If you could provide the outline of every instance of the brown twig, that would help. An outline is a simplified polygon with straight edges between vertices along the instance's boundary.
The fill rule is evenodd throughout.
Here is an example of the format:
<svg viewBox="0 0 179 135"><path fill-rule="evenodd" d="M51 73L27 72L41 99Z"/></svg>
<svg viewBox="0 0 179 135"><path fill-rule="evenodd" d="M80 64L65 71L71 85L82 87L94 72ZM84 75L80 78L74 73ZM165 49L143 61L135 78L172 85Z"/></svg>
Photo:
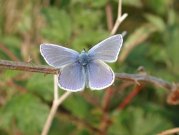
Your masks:
<svg viewBox="0 0 179 135"><path fill-rule="evenodd" d="M16 70L25 71L32 72L36 72L48 74L58 74L59 72L59 70L48 66L36 65L34 65L30 63L23 62L19 62L4 60L0 60L0 69L5 69Z"/></svg>
<svg viewBox="0 0 179 135"><path fill-rule="evenodd" d="M104 112L108 110L110 102L111 99L114 91L112 87L108 87L110 88L106 89L103 99L102 106L102 108Z"/></svg>
<svg viewBox="0 0 179 135"><path fill-rule="evenodd" d="M58 99L54 98L52 106L50 110L50 112L43 128L41 135L47 135L51 125L52 121L59 106L71 93L72 92L68 91L66 92L60 97Z"/></svg>
<svg viewBox="0 0 179 135"><path fill-rule="evenodd" d="M113 27L113 19L112 8L110 2L108 1L105 8L106 13L107 25L109 31L111 31Z"/></svg>
<svg viewBox="0 0 179 135"><path fill-rule="evenodd" d="M165 89L171 91L174 89L175 89L179 88L177 87L171 83L168 82L159 78L153 76L141 74L137 74L119 73L115 73L116 79L120 79L124 81L131 81L135 83L137 82L140 83L149 83ZM47 74L55 74L59 73L59 69L56 69L49 66L39 65L33 65L28 63L22 62L17 62L2 60L0 60L0 69L4 69L17 70L29 72L35 72Z"/></svg>
<svg viewBox="0 0 179 135"><path fill-rule="evenodd" d="M113 92L113 91L112 87L108 87L110 88L106 89L102 102L102 110L103 112L100 125L100 132L101 130L100 135L105 135L107 130L108 130L108 128L111 123L111 122L108 112L109 107L111 98L112 98Z"/></svg>
<svg viewBox="0 0 179 135"><path fill-rule="evenodd" d="M167 98L167 103L171 105L179 105L179 89L175 88L172 92L170 92ZM179 86L175 85L175 86L179 88Z"/></svg>
<svg viewBox="0 0 179 135"><path fill-rule="evenodd" d="M125 13L122 15L122 0L119 0L118 3L118 13L116 21L113 28L111 32L111 35L114 35L116 33L119 26L125 19L128 15L129 14Z"/></svg>
<svg viewBox="0 0 179 135"><path fill-rule="evenodd" d="M136 85L135 87L123 101L124 102L120 103L119 107L118 105L118 110L121 110L125 108L132 100L142 89L143 86L141 85Z"/></svg>
<svg viewBox="0 0 179 135"><path fill-rule="evenodd" d="M136 83L136 84L140 83L138 84L143 83L149 83L159 87L161 87L167 90L171 91L176 87L173 84L161 79L162 78L158 78L153 76L142 74L135 74L119 73L114 74L116 75L116 78L127 81L132 81Z"/></svg>
<svg viewBox="0 0 179 135"><path fill-rule="evenodd" d="M19 59L7 48L2 44L0 44L0 48L11 60L16 61Z"/></svg>
<svg viewBox="0 0 179 135"><path fill-rule="evenodd" d="M172 128L174 129L170 129L162 132L156 135L169 135L177 133L179 133L179 128Z"/></svg>
<svg viewBox="0 0 179 135"><path fill-rule="evenodd" d="M99 135L106 135L107 133L107 131L109 127L112 123L112 121L110 119L109 113L107 112L103 112L103 114L101 119L100 128L99 126L100 130Z"/></svg>

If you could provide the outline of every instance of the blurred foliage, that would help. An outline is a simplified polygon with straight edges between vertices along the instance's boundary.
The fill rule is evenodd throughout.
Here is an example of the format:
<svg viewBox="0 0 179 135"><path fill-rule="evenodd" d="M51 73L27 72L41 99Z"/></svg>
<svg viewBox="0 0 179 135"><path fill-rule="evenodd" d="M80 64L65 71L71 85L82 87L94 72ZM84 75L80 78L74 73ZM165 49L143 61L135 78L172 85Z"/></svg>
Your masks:
<svg viewBox="0 0 179 135"><path fill-rule="evenodd" d="M80 51L84 48L88 49L111 34L107 24L107 18L105 9L108 4L110 4L114 22L117 15L117 10L118 0L39 0L0 0L0 59L4 59L16 61L27 61L32 58L32 63L41 64L46 64L40 55L39 50L39 45L44 42L59 44ZM121 25L118 31L119 34L127 30L127 34L124 38L124 44L119 57L119 61L111 65L115 72L122 72L135 73L138 66L144 66L147 72L154 75L176 83L179 79L179 20L179 5L178 0L123 0L123 12L127 12L129 16ZM0 70L0 134L5 135L19 134L22 135L35 135L40 134L44 123L47 117L53 98L53 76L34 73L24 73L16 71L8 71ZM166 96L167 92L162 89L146 86L142 92L133 100L129 106L120 111L116 111L117 106L124 100L127 94L131 91L131 87L125 88L122 82L115 82L113 89L116 92L112 98L108 112L112 122L108 131L108 135L152 135L172 127L179 126L179 119L177 118L179 111L177 107L171 107L166 104ZM83 92L75 93L67 99L59 109L57 116L54 120L49 135L56 135L71 134L84 135L94 134L90 127L99 128L101 123L101 119L104 113L101 108L103 103L104 91L94 91L86 90ZM63 94L62 89L59 94Z"/></svg>
<svg viewBox="0 0 179 135"><path fill-rule="evenodd" d="M42 103L38 98L30 94L26 94L22 95L14 95L6 104L6 105L1 108L1 112L0 113L2 117L1 118L0 124L2 128L7 130L10 134L15 134L11 131L16 130L17 127L21 132L26 134L27 135L35 134L37 131L41 131L42 128L46 118L48 114L48 110L47 106ZM39 116L40 114L40 118Z"/></svg>
<svg viewBox="0 0 179 135"><path fill-rule="evenodd" d="M113 116L114 120L113 119L114 123L109 130L109 134L112 135L117 135L115 134L122 135L151 135L159 133L161 131L172 127L172 125L169 120L166 120L161 114L161 112L151 112L151 110L145 110L138 107L130 107L125 110L126 111L117 112L115 115L115 112ZM164 123L166 124L163 124ZM164 126L161 126L162 125Z"/></svg>

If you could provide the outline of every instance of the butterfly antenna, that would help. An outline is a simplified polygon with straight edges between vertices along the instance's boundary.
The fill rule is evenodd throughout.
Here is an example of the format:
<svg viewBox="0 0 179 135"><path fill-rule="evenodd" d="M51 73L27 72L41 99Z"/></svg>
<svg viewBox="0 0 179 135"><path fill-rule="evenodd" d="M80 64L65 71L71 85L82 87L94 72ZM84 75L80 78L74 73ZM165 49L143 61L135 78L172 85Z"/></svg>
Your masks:
<svg viewBox="0 0 179 135"><path fill-rule="evenodd" d="M86 49L84 48L83 49L86 53Z"/></svg>
<svg viewBox="0 0 179 135"><path fill-rule="evenodd" d="M127 35L127 31L123 31L122 33L122 37L125 37Z"/></svg>

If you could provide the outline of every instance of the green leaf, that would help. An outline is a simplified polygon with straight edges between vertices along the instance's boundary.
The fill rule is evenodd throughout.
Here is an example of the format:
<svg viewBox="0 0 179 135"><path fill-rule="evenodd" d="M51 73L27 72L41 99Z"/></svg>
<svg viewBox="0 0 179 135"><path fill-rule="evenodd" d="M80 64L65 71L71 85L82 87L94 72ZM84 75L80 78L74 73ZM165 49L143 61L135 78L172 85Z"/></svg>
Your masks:
<svg viewBox="0 0 179 135"><path fill-rule="evenodd" d="M91 2L92 7L98 8L103 7L106 5L107 1L108 0L96 0Z"/></svg>
<svg viewBox="0 0 179 135"><path fill-rule="evenodd" d="M123 62L128 56L133 49L143 42L145 42L146 39L149 38L152 33L156 31L156 28L152 27L154 26L150 24L143 24L143 25L135 30L127 39L124 43L122 50L119 57L119 60Z"/></svg>
<svg viewBox="0 0 179 135"><path fill-rule="evenodd" d="M9 51L15 55L16 56L20 58L21 56L20 49L21 41L19 37L13 36L3 36L5 37L0 37L0 41L4 44L1 44L6 47L8 51ZM0 48L0 53L3 53L7 55L6 52L2 51L1 50Z"/></svg>
<svg viewBox="0 0 179 135"><path fill-rule="evenodd" d="M60 10L54 7L52 8L44 8L42 11L46 20L47 25L42 29L42 33L45 38L54 42L63 43L68 41L71 35L72 31L71 24L71 20L69 16L64 10Z"/></svg>
<svg viewBox="0 0 179 135"><path fill-rule="evenodd" d="M140 108L139 108L130 107L126 109L128 110L124 110L119 113L117 112L113 114L113 125L110 127L109 132L110 135L117 135L115 134L122 135L153 135L158 133L169 128L172 128L172 126L171 122L166 119L164 118L166 117L162 117L160 113L152 112L146 112Z"/></svg>
<svg viewBox="0 0 179 135"><path fill-rule="evenodd" d="M20 73L18 71L10 70L4 70L2 75L0 77L0 81L1 81L5 82L10 80L18 75Z"/></svg>
<svg viewBox="0 0 179 135"><path fill-rule="evenodd" d="M142 1L140 0L131 0L133 1L129 0L124 0L123 3L125 5L127 5L139 8L143 6Z"/></svg>
<svg viewBox="0 0 179 135"><path fill-rule="evenodd" d="M179 40L179 36L178 38L179 33L179 29L178 25L174 25L170 27L169 27L167 31L164 34L164 40L167 47L166 46L166 51L168 55L168 57L171 63L168 64L169 68L178 75L179 75L178 71L179 67L179 59L178 55L179 45L178 46Z"/></svg>
<svg viewBox="0 0 179 135"><path fill-rule="evenodd" d="M152 47L150 49L148 53L148 54L152 59L153 61L157 62L161 62L165 63L165 62L168 57L166 50L164 47L164 45L155 44L151 44Z"/></svg>
<svg viewBox="0 0 179 135"><path fill-rule="evenodd" d="M64 8L68 7L71 3L71 0L61 0L60 3L60 7ZM57 2L58 4L58 1Z"/></svg>
<svg viewBox="0 0 179 135"><path fill-rule="evenodd" d="M160 31L162 32L163 31L166 29L166 26L162 18L158 16L150 14L145 14L145 18L152 24Z"/></svg>
<svg viewBox="0 0 179 135"><path fill-rule="evenodd" d="M53 97L53 76L51 75L37 74L33 74L29 80L28 79L27 85L27 89L32 92L42 97L46 100L48 101L52 101Z"/></svg>
<svg viewBox="0 0 179 135"><path fill-rule="evenodd" d="M18 23L16 29L18 32L23 33L30 31L32 29L33 23L34 19L33 21L34 18L32 18L33 6L32 2L31 4L27 4L27 5L22 8L24 8L22 12L23 12L21 15L21 19Z"/></svg>
<svg viewBox="0 0 179 135"><path fill-rule="evenodd" d="M105 6L105 5L107 2L107 0L99 0L95 1L91 0L73 0L72 3L73 7L74 5L78 5L87 6L93 8L99 8Z"/></svg>
<svg viewBox="0 0 179 135"><path fill-rule="evenodd" d="M84 49L88 50L93 46L103 40L107 37L108 37L108 33L105 31L95 31L97 32L91 31L86 32L88 33L83 33L78 36L78 38L77 36L73 42L73 48L76 50L80 51L80 52Z"/></svg>
<svg viewBox="0 0 179 135"><path fill-rule="evenodd" d="M150 7L152 10L161 15L163 15L167 13L169 8L167 7L171 4L171 0L149 0L145 1L146 5Z"/></svg>
<svg viewBox="0 0 179 135"><path fill-rule="evenodd" d="M127 6L132 6L137 8L141 8L143 5L141 0L126 0L122 1L122 5L123 4ZM120 0L113 0L117 2Z"/></svg>
<svg viewBox="0 0 179 135"><path fill-rule="evenodd" d="M8 101L5 106L1 108L0 113L0 126L7 130L11 131L11 129L14 125L14 121L15 122L18 129L20 129L20 131L27 135L38 134L40 134L40 130L41 131L47 117L48 113L48 107L41 102L38 98L33 96L34 95L27 94L23 94L25 95L17 95L13 96L13 98Z"/></svg>
<svg viewBox="0 0 179 135"><path fill-rule="evenodd" d="M48 135L58 135L64 133L68 135L70 134L74 134L72 133L77 130L75 126L76 125L70 122L69 124L69 121L68 121L60 115L59 116L57 120L56 116L53 121Z"/></svg>
<svg viewBox="0 0 179 135"><path fill-rule="evenodd" d="M78 5L76 5L76 7L75 12L72 11L71 15L73 19L73 31L74 29L75 33L77 33L81 34L88 33L88 31L93 29L97 30L103 26L104 24L100 22L100 19L102 19L103 15L101 11L99 10L94 10L87 8L86 10L80 9L82 8Z"/></svg>
<svg viewBox="0 0 179 135"><path fill-rule="evenodd" d="M90 107L88 103L79 95L74 95L74 94L71 96L65 101L63 105L66 107L64 108L66 108L72 112L72 114L74 114L76 116L83 118L87 117L90 110Z"/></svg>

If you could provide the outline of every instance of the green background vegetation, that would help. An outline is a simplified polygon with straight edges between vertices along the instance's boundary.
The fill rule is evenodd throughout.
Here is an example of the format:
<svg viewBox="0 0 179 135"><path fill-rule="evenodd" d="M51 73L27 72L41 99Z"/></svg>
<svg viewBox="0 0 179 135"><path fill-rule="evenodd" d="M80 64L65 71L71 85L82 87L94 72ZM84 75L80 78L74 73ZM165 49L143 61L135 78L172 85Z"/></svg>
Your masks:
<svg viewBox="0 0 179 135"><path fill-rule="evenodd" d="M46 42L53 43L65 46L80 51L84 48L88 49L100 41L106 38L110 35L110 28L107 23L107 17L105 9L108 4L112 9L113 23L117 16L117 10L118 0L0 0L0 59L16 61L23 61L27 62L30 58L32 64L46 64L39 52L39 44ZM121 24L117 33L121 33L127 30L127 34L124 38L123 48L120 55L126 51L125 46L134 46L128 54L122 60L120 56L118 61L111 65L115 72L137 73L137 68L143 65L147 73L176 83L179 79L179 0L123 0L123 11L129 14L126 20ZM5 70L0 70L0 135L38 135L41 131L50 109L53 98L53 75L43 75L45 74ZM106 134L113 135L153 135L167 129L179 126L179 111L178 106L171 106L166 103L167 91L150 85L145 85L141 92L136 96L132 102L122 110L116 110L119 105L132 90L134 86L124 86L124 82L120 81L116 81L112 87L115 93L112 97L107 112L111 121ZM101 123L104 112L102 108L104 100L105 91L91 91L87 90L73 94L65 100L63 104L59 107L58 112L52 124L49 135L83 135L96 134L90 128L100 128ZM61 95L64 91L59 90Z"/></svg>

